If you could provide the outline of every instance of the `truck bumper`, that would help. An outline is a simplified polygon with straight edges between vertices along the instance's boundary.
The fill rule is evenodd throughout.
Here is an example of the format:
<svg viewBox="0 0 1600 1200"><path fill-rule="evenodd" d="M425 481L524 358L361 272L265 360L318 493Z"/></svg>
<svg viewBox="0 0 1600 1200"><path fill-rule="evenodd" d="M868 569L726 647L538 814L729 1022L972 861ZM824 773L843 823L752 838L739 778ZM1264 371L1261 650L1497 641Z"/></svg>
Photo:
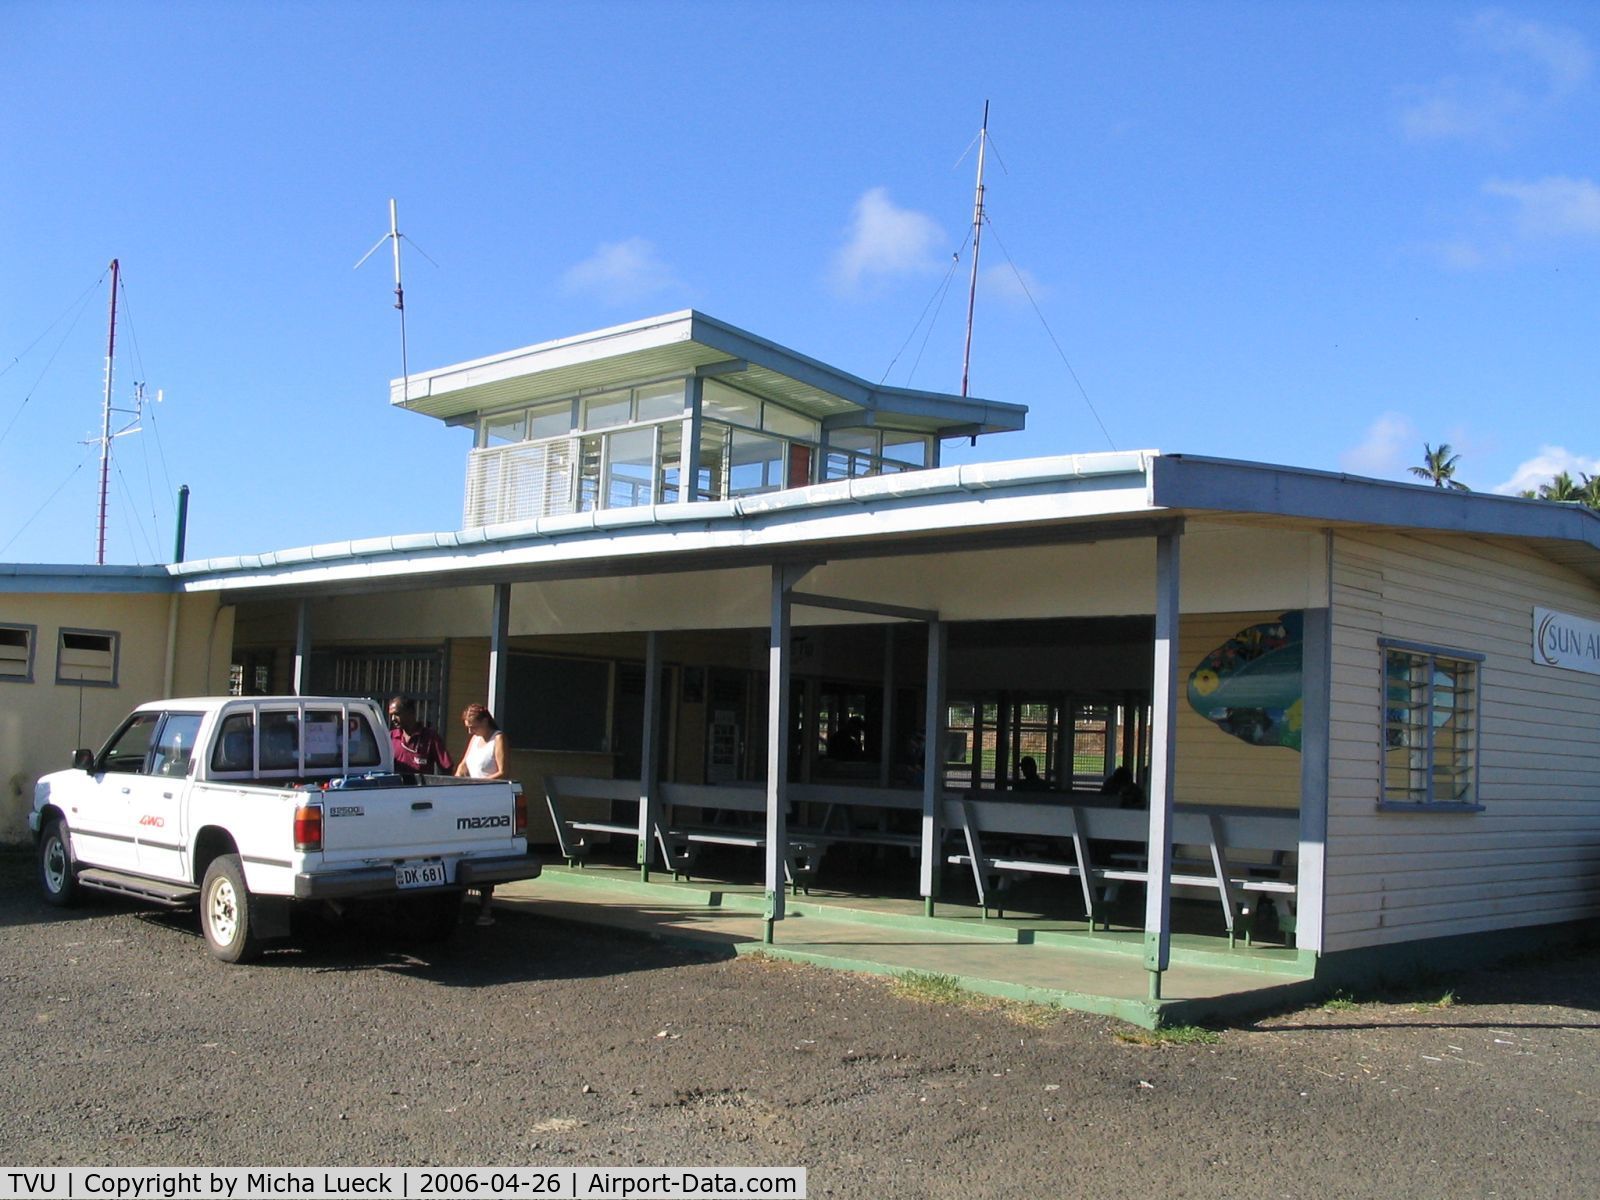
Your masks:
<svg viewBox="0 0 1600 1200"><path fill-rule="evenodd" d="M402 890L396 887L394 866L384 866L327 872L296 874L294 884L294 898L304 900L374 898L392 895L419 895L431 891L446 891L537 878L542 870L539 860L530 854L490 858L465 859L457 861L455 882L442 888Z"/></svg>

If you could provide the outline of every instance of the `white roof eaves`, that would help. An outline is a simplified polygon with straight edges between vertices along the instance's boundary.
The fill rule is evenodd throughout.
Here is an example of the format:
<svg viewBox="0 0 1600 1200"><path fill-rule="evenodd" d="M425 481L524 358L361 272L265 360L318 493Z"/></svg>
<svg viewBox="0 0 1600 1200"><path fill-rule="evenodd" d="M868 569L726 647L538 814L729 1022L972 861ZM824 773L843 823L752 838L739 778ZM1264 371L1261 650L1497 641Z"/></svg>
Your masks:
<svg viewBox="0 0 1600 1200"><path fill-rule="evenodd" d="M777 549L789 544L814 545L832 539L1131 513L1147 510L1149 451L975 464L844 481L726 501L620 509L536 519L452 533L409 535L290 549L252 557L184 563L175 568L189 590L327 583L336 575L347 581L482 569L499 564L528 566L593 559L733 549Z"/></svg>

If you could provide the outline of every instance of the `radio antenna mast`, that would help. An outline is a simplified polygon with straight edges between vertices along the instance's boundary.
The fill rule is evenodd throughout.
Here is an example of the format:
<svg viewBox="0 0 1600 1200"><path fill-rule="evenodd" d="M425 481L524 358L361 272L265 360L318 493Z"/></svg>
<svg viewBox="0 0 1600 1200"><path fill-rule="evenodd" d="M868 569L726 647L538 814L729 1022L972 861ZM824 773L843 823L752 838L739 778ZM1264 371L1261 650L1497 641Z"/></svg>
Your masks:
<svg viewBox="0 0 1600 1200"><path fill-rule="evenodd" d="M386 240L392 243L395 285L395 306L400 315L403 399L408 399L409 376L406 326L401 261L400 242L404 235L398 230L397 201L392 197L389 202L390 220L390 231L378 240L355 265L355 269L359 269L383 244ZM413 242L413 246L432 264L432 259Z"/></svg>
<svg viewBox="0 0 1600 1200"><path fill-rule="evenodd" d="M109 476L112 436L111 432L113 375L117 300L120 267L118 258L110 262L111 277L109 326L102 411L102 430L100 438L100 468L98 498L97 544L97 565L105 565Z"/></svg>
<svg viewBox="0 0 1600 1200"><path fill-rule="evenodd" d="M985 153L987 145L987 124L989 103L986 99L979 139L979 148L977 162L977 178L973 222L973 248L962 372L961 396L967 396L975 301L979 270L979 255L984 214L984 183Z"/></svg>

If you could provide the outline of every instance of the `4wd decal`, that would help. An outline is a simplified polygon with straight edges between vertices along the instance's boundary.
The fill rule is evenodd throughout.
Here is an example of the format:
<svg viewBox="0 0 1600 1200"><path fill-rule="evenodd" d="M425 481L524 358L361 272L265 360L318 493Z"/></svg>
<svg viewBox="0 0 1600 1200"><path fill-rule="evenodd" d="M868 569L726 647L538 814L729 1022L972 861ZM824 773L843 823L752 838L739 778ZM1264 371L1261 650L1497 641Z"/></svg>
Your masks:
<svg viewBox="0 0 1600 1200"><path fill-rule="evenodd" d="M343 817L348 816L359 817L364 815L364 810L362 806L347 805L343 806L329 806L326 813L330 817Z"/></svg>

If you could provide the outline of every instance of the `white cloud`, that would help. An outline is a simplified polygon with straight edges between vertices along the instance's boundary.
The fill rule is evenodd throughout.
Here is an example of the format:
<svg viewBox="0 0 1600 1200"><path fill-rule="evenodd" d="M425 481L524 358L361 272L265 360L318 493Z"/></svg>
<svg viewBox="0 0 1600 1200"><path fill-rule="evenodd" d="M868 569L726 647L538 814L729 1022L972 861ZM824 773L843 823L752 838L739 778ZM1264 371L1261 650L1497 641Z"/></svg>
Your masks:
<svg viewBox="0 0 1600 1200"><path fill-rule="evenodd" d="M1048 289L1030 272L1024 268L1014 268L1009 264L981 268L979 275L979 287L982 298L1026 306L1031 300L1035 302L1042 301L1048 294Z"/></svg>
<svg viewBox="0 0 1600 1200"><path fill-rule="evenodd" d="M1408 100L1399 115L1402 132L1413 140L1457 139L1501 143L1510 139L1518 124L1534 114L1559 106L1585 84L1592 71L1593 57L1584 38L1574 30L1516 19L1500 10L1485 10L1467 22L1462 29L1464 49L1492 59L1476 74L1450 76L1428 85L1407 89Z"/></svg>
<svg viewBox="0 0 1600 1200"><path fill-rule="evenodd" d="M566 292L593 295L610 304L627 304L679 285L677 278L649 241L638 236L619 242L601 244L593 255L569 268L562 277L562 287Z"/></svg>
<svg viewBox="0 0 1600 1200"><path fill-rule="evenodd" d="M1581 481L1582 475L1600 475L1600 459L1583 457L1572 453L1559 446L1543 445L1536 456L1520 464L1509 479L1491 489L1497 494L1516 495L1549 482L1557 473L1566 472L1576 481Z"/></svg>
<svg viewBox="0 0 1600 1200"><path fill-rule="evenodd" d="M1412 458L1420 463L1422 442L1412 421L1403 414L1391 411L1381 415L1369 426L1361 443L1340 455L1341 468L1350 473L1368 476L1385 477L1401 475Z"/></svg>
<svg viewBox="0 0 1600 1200"><path fill-rule="evenodd" d="M902 276L936 274L944 268L946 261L944 250L945 234L936 222L926 214L895 206L886 188L876 187L863 194L855 205L845 244L835 257L831 274L837 287L844 291L854 291L871 281Z"/></svg>
<svg viewBox="0 0 1600 1200"><path fill-rule="evenodd" d="M1484 193L1513 200L1518 205L1514 217L1517 228L1524 236L1538 238L1600 235L1600 187L1590 180L1561 177L1549 177L1536 181L1492 180L1484 185Z"/></svg>

